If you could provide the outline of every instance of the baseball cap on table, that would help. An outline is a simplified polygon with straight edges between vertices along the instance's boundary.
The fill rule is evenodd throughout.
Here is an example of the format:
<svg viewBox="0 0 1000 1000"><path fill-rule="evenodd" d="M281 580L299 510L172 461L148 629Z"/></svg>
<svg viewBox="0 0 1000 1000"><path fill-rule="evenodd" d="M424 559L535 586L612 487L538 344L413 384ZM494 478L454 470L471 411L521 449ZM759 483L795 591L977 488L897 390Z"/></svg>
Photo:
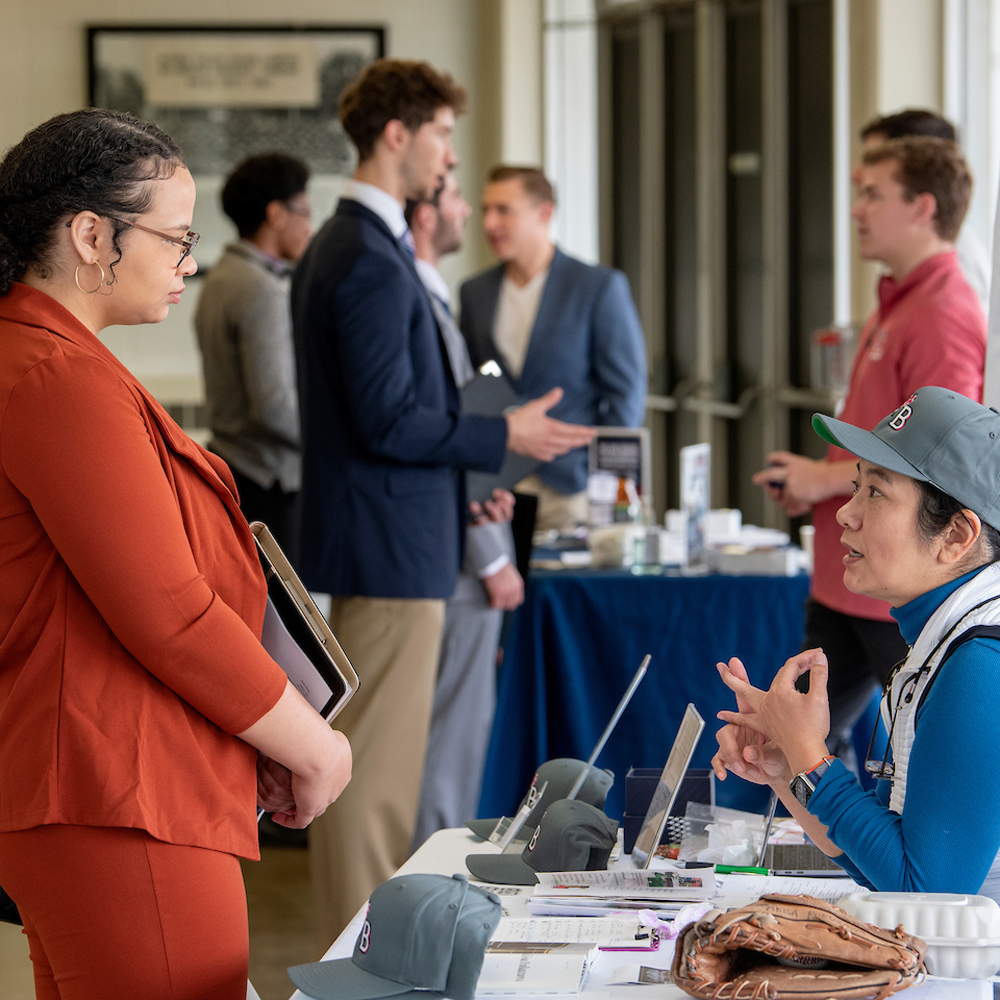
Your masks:
<svg viewBox="0 0 1000 1000"><path fill-rule="evenodd" d="M366 919L350 958L293 966L287 972L300 991L319 1000L374 1000L391 997L462 1000L473 1000L487 944L501 917L501 903L495 895L469 883L464 875L419 874L395 877L380 885L372 894Z"/></svg>
<svg viewBox="0 0 1000 1000"><path fill-rule="evenodd" d="M978 515L985 522L1000 530L1000 413L954 391L940 387L921 387L906 401L869 431L830 417L814 414L813 429L824 439L877 466L932 484Z"/></svg>
<svg viewBox="0 0 1000 1000"><path fill-rule="evenodd" d="M532 787L541 787L544 782L548 782L548 786L538 802L529 814L516 839L528 839L549 805L558 800L565 799L578 777L582 769L588 766L585 761L572 758L554 758L540 765L532 781ZM575 799L602 809L614 779L613 772L591 766L588 774ZM465 826L486 841L499 822L499 818L469 820ZM518 811L524 803L526 796L518 807Z"/></svg>
<svg viewBox="0 0 1000 1000"><path fill-rule="evenodd" d="M615 846L619 824L593 805L578 800L560 799L549 806L522 854L473 854L466 857L466 865L475 878L488 883L526 885L538 884L536 872L606 870L611 850Z"/></svg>

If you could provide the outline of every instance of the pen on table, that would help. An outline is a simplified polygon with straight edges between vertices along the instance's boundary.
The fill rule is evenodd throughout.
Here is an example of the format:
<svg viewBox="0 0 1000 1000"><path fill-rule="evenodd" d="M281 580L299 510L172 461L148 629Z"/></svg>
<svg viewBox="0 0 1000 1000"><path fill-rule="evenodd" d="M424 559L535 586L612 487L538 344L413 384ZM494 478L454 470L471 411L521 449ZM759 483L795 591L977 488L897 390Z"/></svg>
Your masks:
<svg viewBox="0 0 1000 1000"><path fill-rule="evenodd" d="M766 876L770 874L769 869L765 867L749 866L732 866L719 864L714 867L717 874L728 874L732 873L765 875Z"/></svg>

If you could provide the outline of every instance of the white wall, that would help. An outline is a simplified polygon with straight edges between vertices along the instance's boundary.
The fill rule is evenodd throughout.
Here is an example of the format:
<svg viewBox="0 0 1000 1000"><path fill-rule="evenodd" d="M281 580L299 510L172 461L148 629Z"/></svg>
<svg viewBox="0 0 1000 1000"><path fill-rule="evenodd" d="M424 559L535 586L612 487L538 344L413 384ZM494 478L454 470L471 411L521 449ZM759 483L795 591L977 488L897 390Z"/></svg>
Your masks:
<svg viewBox="0 0 1000 1000"><path fill-rule="evenodd" d="M460 178L475 204L485 168L481 135L491 128L487 115L476 116L480 78L478 71L480 0L290 0L277 4L270 0L174 0L169 4L138 0L3 0L0 70L0 146L4 149L17 142L27 130L55 114L83 107L87 100L86 25L111 25L342 24L385 27L387 55L423 59L450 73L470 92L470 115L460 120L455 141L461 163ZM110 329L103 339L163 400L182 401L200 398L200 364L189 320L200 288L195 278L169 319L156 327ZM445 275L452 283L484 265L480 242L473 238L466 250L446 262ZM479 225L475 216L469 225Z"/></svg>
<svg viewBox="0 0 1000 1000"><path fill-rule="evenodd" d="M914 107L942 110L942 58L941 35L942 21L941 0L880 0L878 7L880 54L877 79L878 103L884 113Z"/></svg>

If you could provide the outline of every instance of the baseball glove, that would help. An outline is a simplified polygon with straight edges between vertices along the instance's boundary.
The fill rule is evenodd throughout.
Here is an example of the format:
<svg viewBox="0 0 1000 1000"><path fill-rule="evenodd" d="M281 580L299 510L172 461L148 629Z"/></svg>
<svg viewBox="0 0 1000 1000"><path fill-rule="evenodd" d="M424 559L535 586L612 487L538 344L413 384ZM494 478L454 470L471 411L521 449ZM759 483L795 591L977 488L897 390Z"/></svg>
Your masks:
<svg viewBox="0 0 1000 1000"><path fill-rule="evenodd" d="M904 932L901 926L892 931L861 922L839 908L811 896L765 895L753 904L724 913L714 911L682 931L678 938L672 971L675 984L690 996L715 1000L826 1000L830 998L885 998L923 978L926 943Z"/></svg>

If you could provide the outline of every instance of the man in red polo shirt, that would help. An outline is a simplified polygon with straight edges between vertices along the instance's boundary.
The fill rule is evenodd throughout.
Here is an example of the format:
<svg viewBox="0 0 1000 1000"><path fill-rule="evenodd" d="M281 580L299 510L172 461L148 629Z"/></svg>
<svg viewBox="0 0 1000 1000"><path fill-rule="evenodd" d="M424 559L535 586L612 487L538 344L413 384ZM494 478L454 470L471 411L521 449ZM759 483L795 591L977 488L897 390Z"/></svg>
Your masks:
<svg viewBox="0 0 1000 1000"><path fill-rule="evenodd" d="M855 176L859 195L853 210L862 258L882 262L887 268L878 285L878 306L864 326L839 418L872 429L885 414L901 404L922 384L945 386L981 402L987 325L978 298L961 273L954 244L970 201L972 180L958 146L946 140L923 136L891 140L866 151ZM820 462L786 452L769 453L767 467L752 478L794 518L812 510L815 529L813 578L807 607L804 648L823 647L830 663L831 751L856 768L850 730L868 703L876 677L882 682L907 650L886 602L850 593L843 584L843 549L837 512L853 491L857 460L844 450L831 446Z"/></svg>

